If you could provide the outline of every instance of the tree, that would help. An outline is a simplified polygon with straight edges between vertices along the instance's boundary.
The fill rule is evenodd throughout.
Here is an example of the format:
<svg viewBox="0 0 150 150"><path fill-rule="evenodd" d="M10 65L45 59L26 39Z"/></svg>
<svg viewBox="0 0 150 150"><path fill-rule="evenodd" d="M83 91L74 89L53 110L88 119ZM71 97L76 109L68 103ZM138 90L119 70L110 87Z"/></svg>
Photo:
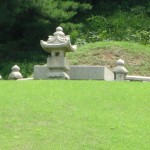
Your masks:
<svg viewBox="0 0 150 150"><path fill-rule="evenodd" d="M21 59L25 57L29 54L27 53L32 51L37 52L40 48L39 42L41 38L42 39L47 38L48 34L54 32L55 28L61 24L61 23L65 24L69 22L73 23L77 14L80 12L81 13L91 8L90 4L76 2L67 0L66 1L60 0L57 1L53 0L1 0L0 3L0 30L1 28L0 37L0 58L6 59L6 57L15 59L19 57Z"/></svg>

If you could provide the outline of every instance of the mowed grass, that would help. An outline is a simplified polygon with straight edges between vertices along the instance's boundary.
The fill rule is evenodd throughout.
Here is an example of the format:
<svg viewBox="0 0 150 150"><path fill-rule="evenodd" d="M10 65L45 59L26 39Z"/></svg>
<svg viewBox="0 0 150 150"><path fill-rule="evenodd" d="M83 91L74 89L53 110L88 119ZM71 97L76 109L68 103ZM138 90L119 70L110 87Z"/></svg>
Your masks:
<svg viewBox="0 0 150 150"><path fill-rule="evenodd" d="M0 150L150 150L150 84L147 82L144 83L140 82L115 82L93 81L0 81Z"/></svg>
<svg viewBox="0 0 150 150"><path fill-rule="evenodd" d="M150 45L144 45L136 43L128 42L123 42L112 41L108 42L101 42L89 43L82 46L78 48L78 50L74 53L68 53L67 56L71 64L76 65L96 65L105 66L112 70L113 70L116 65L116 61L119 59L123 59L125 62L125 66L129 72L130 75L135 75L150 76Z"/></svg>

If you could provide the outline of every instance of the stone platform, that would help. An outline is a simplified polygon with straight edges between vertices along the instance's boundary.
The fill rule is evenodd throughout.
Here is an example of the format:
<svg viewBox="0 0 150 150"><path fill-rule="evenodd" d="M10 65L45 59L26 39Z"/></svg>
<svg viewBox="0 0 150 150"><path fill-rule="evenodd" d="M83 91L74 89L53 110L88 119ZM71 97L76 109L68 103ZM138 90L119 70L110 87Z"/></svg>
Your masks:
<svg viewBox="0 0 150 150"><path fill-rule="evenodd" d="M70 66L70 70L65 72L70 76L70 80L100 80L113 81L114 79L114 73L106 67L102 66ZM33 73L34 79L47 79L47 75L50 73L52 73L52 70L49 70L47 67L47 65L35 65L34 68L34 75Z"/></svg>

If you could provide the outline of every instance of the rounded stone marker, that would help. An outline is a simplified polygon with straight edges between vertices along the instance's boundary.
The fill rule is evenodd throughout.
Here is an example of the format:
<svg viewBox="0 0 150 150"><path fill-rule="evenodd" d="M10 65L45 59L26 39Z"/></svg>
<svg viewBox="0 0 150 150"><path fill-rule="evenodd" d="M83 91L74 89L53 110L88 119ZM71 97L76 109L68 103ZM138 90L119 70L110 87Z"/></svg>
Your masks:
<svg viewBox="0 0 150 150"><path fill-rule="evenodd" d="M128 72L126 68L124 66L125 62L124 64L124 60L120 59L116 62L116 66L113 71L115 75L115 80L125 80L125 78Z"/></svg>
<svg viewBox="0 0 150 150"><path fill-rule="evenodd" d="M23 78L21 72L20 74L20 70L19 66L15 65L16 66L13 66L11 70L12 70L12 71L9 76L8 78L9 80L13 80L22 79Z"/></svg>

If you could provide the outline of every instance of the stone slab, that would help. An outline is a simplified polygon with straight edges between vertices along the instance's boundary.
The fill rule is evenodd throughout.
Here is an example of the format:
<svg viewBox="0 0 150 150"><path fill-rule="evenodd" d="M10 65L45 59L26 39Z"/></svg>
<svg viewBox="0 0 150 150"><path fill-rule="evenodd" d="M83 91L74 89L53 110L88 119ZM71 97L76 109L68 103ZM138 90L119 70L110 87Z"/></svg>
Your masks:
<svg viewBox="0 0 150 150"><path fill-rule="evenodd" d="M22 81L33 80L35 78L31 77L33 78L27 78L17 79L17 81Z"/></svg>
<svg viewBox="0 0 150 150"><path fill-rule="evenodd" d="M49 69L48 69L47 65L35 65L34 67L33 78L37 80L42 79L47 79L47 74L49 73Z"/></svg>
<svg viewBox="0 0 150 150"><path fill-rule="evenodd" d="M70 80L100 80L113 81L114 79L114 73L106 67L102 66L70 66L70 70L66 72L70 77ZM47 74L50 72L48 68L47 69L47 65L39 66L41 65L35 65L34 67L34 71L33 75L34 79L47 79Z"/></svg>
<svg viewBox="0 0 150 150"><path fill-rule="evenodd" d="M75 80L109 80L107 81L111 80L110 81L114 80L114 73L106 67L102 66L70 66L70 70L66 73L70 76L70 79Z"/></svg>
<svg viewBox="0 0 150 150"><path fill-rule="evenodd" d="M55 57L48 57L47 60L47 64L48 68L55 69L59 68L63 70L61 71L65 70L69 70L69 64L68 60L64 57L59 57L55 56L57 57L53 56Z"/></svg>
<svg viewBox="0 0 150 150"><path fill-rule="evenodd" d="M127 75L125 78L126 80L135 81L146 81L150 82L150 77L140 76L131 76Z"/></svg>

